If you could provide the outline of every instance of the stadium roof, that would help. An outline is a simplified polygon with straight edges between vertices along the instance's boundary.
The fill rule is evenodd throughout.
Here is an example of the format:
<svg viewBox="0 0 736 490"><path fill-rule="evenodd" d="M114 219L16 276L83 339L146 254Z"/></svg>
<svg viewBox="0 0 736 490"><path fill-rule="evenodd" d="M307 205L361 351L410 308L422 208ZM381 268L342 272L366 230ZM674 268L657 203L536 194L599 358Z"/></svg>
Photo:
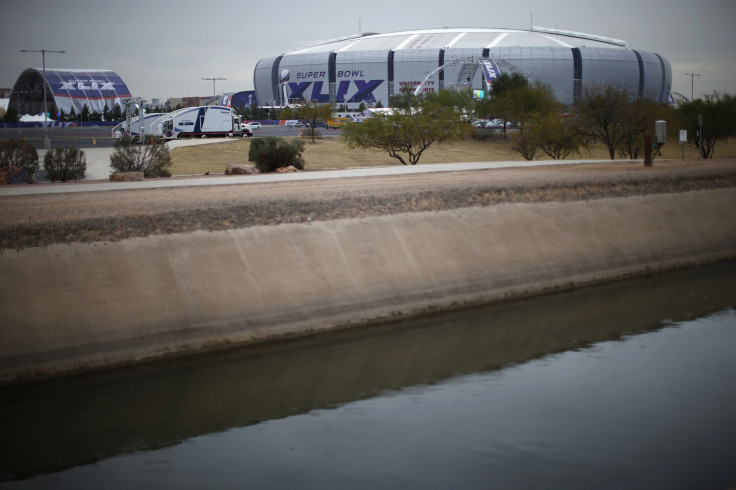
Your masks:
<svg viewBox="0 0 736 490"><path fill-rule="evenodd" d="M427 49L474 48L481 46L488 48L521 46L526 47L550 46L555 47L626 47L626 41L595 35L533 26L531 30L521 30L494 28L452 28L413 30L382 34L372 33L327 41L287 52L286 54L298 54L323 51L327 49L335 52L377 50Z"/></svg>

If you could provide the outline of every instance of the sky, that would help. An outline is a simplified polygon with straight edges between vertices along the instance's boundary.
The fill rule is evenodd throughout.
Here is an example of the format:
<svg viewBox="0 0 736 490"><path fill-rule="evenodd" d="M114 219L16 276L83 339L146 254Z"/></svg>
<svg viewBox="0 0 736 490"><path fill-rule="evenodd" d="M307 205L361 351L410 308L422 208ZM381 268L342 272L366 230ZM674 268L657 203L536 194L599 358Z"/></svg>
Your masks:
<svg viewBox="0 0 736 490"><path fill-rule="evenodd" d="M209 2L182 0L164 2L157 0L94 1L86 0L0 0L0 88L11 88L24 69L42 67L41 53L23 53L19 50L65 50L64 54L46 53L46 68L111 69L123 78L133 95L145 99L212 95L214 82L203 78L226 78L215 82L216 93L253 90L253 71L259 60L322 41L368 32L382 33L440 27L471 27L529 29L530 25L582 32L626 40L630 48L657 53L668 59L673 67L673 90L690 98L692 84L695 98L717 91L736 95L736 0L723 0L530 0L523 2L466 0L409 2L374 0L367 2L323 0L250 0ZM701 74L693 78L686 73Z"/></svg>

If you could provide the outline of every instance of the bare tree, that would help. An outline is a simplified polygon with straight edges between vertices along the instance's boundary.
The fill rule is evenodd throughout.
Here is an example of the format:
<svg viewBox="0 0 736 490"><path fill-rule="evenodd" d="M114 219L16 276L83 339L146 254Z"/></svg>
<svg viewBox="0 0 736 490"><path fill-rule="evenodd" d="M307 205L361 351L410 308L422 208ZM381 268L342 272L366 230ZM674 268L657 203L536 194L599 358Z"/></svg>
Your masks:
<svg viewBox="0 0 736 490"><path fill-rule="evenodd" d="M736 136L736 96L715 93L706 97L682 105L677 109L677 113L688 132L688 138L699 150L702 158L712 158L717 144ZM702 135L698 135L701 128L699 122L700 116L702 116Z"/></svg>
<svg viewBox="0 0 736 490"><path fill-rule="evenodd" d="M326 122L331 116L333 110L329 104L317 103L309 101L304 101L296 110L297 117L307 124L313 144L315 141L316 127L317 121L322 121Z"/></svg>
<svg viewBox="0 0 736 490"><path fill-rule="evenodd" d="M440 100L431 100L422 102L421 107L395 108L388 114L375 114L359 123L350 123L343 126L342 135L350 148L380 149L387 152L389 156L398 160L404 165L417 163L423 153L433 144L469 136L472 132L472 126L463 119L463 112L455 107L449 107Z"/></svg>
<svg viewBox="0 0 736 490"><path fill-rule="evenodd" d="M540 146L539 134L535 127L541 119L553 113L559 108L559 104L549 86L535 82L506 89L498 98L493 99L494 113L505 121L511 122L519 130L512 138L511 148L520 153L526 160L532 160Z"/></svg>
<svg viewBox="0 0 736 490"><path fill-rule="evenodd" d="M584 139L574 130L571 120L556 114L549 114L534 121L532 126L540 148L545 154L554 159L564 159L571 155L580 154L580 150L584 145Z"/></svg>
<svg viewBox="0 0 736 490"><path fill-rule="evenodd" d="M585 88L584 93L576 106L577 124L576 128L579 133L589 139L601 141L608 149L611 160L615 158L616 150L630 137L632 129L629 119L631 113L630 109L631 99L627 92L613 85L589 86Z"/></svg>

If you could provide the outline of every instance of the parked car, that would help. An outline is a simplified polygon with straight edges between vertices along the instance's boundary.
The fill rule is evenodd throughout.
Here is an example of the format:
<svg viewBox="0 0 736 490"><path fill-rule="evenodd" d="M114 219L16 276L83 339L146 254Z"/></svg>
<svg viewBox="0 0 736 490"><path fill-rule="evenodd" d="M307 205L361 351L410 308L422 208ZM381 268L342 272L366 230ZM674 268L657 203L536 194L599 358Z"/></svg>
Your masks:
<svg viewBox="0 0 736 490"><path fill-rule="evenodd" d="M492 121L486 120L478 120L480 121L475 121L473 124L474 127L479 129L488 128L492 127Z"/></svg>
<svg viewBox="0 0 736 490"><path fill-rule="evenodd" d="M248 123L252 130L260 130L262 126L260 122L252 122Z"/></svg>
<svg viewBox="0 0 736 490"><path fill-rule="evenodd" d="M315 129L322 128L326 129L329 127L326 122L322 121L317 121L314 123L314 127ZM309 123L306 124L307 127L311 127L311 124Z"/></svg>

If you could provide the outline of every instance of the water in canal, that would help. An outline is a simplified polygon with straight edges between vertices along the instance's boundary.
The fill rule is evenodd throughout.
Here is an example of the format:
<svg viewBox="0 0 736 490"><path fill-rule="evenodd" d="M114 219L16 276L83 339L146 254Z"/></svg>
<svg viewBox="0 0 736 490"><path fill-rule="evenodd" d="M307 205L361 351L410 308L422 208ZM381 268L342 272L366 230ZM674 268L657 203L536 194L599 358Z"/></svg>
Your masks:
<svg viewBox="0 0 736 490"><path fill-rule="evenodd" d="M358 488L566 488L726 489L736 486L736 263L728 263L476 309L155 365L0 389L0 488L130 489L163 488L349 489Z"/></svg>

